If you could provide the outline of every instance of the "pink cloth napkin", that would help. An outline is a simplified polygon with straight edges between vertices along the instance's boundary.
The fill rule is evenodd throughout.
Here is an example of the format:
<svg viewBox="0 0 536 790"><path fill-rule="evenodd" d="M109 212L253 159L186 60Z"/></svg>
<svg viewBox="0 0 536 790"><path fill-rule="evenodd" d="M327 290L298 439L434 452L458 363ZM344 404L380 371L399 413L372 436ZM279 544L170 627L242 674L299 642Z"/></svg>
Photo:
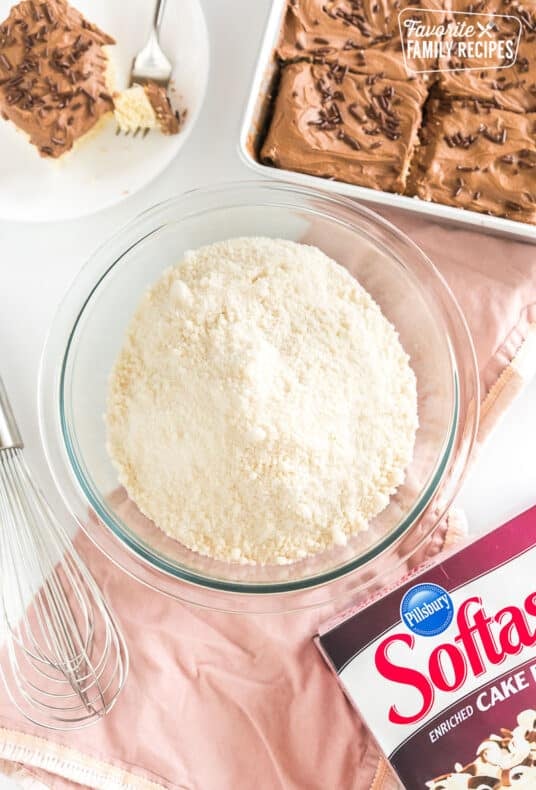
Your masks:
<svg viewBox="0 0 536 790"><path fill-rule="evenodd" d="M281 615L234 615L194 608L150 591L114 567L81 534L80 549L122 623L131 654L131 669L128 684L112 713L89 730L67 734L45 732L20 719L0 689L0 765L36 787L146 788L187 788L193 790L385 790L399 786L377 751L373 741L335 682L311 640L319 624L335 613L333 604L318 610ZM536 356L536 247L446 227L390 211L389 218L404 229L432 258L456 293L475 339L482 384L483 410L481 440L527 379ZM411 565L455 543L464 534L464 525L452 511Z"/></svg>

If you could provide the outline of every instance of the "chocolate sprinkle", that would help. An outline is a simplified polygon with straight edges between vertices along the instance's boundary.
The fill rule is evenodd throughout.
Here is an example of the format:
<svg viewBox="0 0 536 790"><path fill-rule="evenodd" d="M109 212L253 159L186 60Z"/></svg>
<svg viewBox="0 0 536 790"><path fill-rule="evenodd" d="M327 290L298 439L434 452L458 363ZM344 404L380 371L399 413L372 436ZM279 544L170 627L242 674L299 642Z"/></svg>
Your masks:
<svg viewBox="0 0 536 790"><path fill-rule="evenodd" d="M354 150L357 151L361 150L361 146L359 142L354 138L342 130L337 133L338 140L339 139Z"/></svg>
<svg viewBox="0 0 536 790"><path fill-rule="evenodd" d="M43 3L41 7L46 18L49 24L52 25L55 21L50 9L47 3Z"/></svg>
<svg viewBox="0 0 536 790"><path fill-rule="evenodd" d="M500 131L495 134L491 132L484 126L481 132L485 138L494 143L503 145L507 139L507 131L505 127Z"/></svg>
<svg viewBox="0 0 536 790"><path fill-rule="evenodd" d="M361 123L366 122L366 118L359 114L358 110L358 106L355 102L347 106L348 111L351 116L355 119Z"/></svg>
<svg viewBox="0 0 536 790"><path fill-rule="evenodd" d="M477 136L473 134L465 136L460 132L458 132L453 135L445 135L444 139L448 146L452 148L456 147L460 147L466 149L470 147L476 140Z"/></svg>
<svg viewBox="0 0 536 790"><path fill-rule="evenodd" d="M6 70L11 71L13 67L10 61L6 55L4 53L0 53L0 63Z"/></svg>
<svg viewBox="0 0 536 790"><path fill-rule="evenodd" d="M317 121L309 121L307 125L317 126L322 130L327 131L332 130L343 122L339 108L335 101L327 108L322 108L319 112L319 117Z"/></svg>

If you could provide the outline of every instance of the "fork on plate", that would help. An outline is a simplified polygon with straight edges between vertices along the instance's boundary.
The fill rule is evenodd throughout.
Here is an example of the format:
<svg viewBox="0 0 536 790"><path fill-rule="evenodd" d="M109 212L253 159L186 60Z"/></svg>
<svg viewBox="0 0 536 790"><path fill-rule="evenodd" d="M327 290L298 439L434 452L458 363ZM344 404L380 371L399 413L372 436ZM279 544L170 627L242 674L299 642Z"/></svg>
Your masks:
<svg viewBox="0 0 536 790"><path fill-rule="evenodd" d="M137 84L143 84L148 81L153 81L165 88L169 85L172 72L172 66L162 49L159 42L159 35L167 0L157 0L151 32L145 45L136 56L133 61L130 78L130 85Z"/></svg>
<svg viewBox="0 0 536 790"><path fill-rule="evenodd" d="M167 0L157 0L150 34L144 46L133 59L129 83L129 87L136 85L143 85L149 82L153 82L167 90L170 82L172 71L172 65L162 49L159 40L159 36ZM136 137L141 130L138 126L132 135ZM143 137L150 131L147 127L143 132ZM130 129L123 134L130 135ZM121 131L118 126L117 133Z"/></svg>

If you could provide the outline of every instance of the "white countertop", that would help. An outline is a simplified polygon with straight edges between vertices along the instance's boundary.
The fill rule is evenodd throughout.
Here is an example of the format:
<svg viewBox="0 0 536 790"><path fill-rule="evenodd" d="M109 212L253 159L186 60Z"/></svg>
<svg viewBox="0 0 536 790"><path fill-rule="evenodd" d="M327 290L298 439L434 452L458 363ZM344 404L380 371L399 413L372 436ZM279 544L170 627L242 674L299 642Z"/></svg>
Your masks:
<svg viewBox="0 0 536 790"><path fill-rule="evenodd" d="M150 205L189 188L226 179L249 178L251 174L239 158L237 144L240 122L270 0L203 0L211 41L211 73L206 101L196 129L179 156L163 175L141 192L114 208L82 220L42 225L0 222L0 367L27 445L28 457L47 494L53 500L55 495L41 448L37 421L36 390L39 359L47 329L58 304L70 282L93 249L119 226ZM467 478L457 500L468 516L471 530L476 532L491 528L536 502L536 466L534 462L536 433L536 378L518 399L490 439ZM0 777L0 790L14 786Z"/></svg>

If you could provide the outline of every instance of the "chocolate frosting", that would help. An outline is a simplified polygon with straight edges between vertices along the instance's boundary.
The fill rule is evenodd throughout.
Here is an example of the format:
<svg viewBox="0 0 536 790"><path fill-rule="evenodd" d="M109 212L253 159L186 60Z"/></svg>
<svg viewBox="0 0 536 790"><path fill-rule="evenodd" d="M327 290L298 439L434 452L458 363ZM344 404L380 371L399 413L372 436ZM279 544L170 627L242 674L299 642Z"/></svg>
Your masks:
<svg viewBox="0 0 536 790"><path fill-rule="evenodd" d="M449 21L450 11L514 15L522 24L523 33L515 66L507 68L487 68L484 72L463 70L438 73L425 82L419 77L409 80L401 58L398 13L402 8L421 4L394 0L289 0L277 54L282 63L280 84L273 107L273 117L259 155L263 161L278 167L383 190L408 194L436 202L532 223L536 222L536 24L536 5L516 0L424 0L418 13L426 25ZM425 123L420 129L422 145L417 148L417 132L422 121L421 109L426 101ZM513 32L520 27L515 23L501 23L499 35L511 24ZM468 61L458 63L464 68L475 65Z"/></svg>
<svg viewBox="0 0 536 790"><path fill-rule="evenodd" d="M421 81L394 82L377 76L353 74L343 67L297 62L284 67L271 125L261 152L261 160L281 168L322 176L387 191L403 191L421 119L421 108L426 96L426 89Z"/></svg>
<svg viewBox="0 0 536 790"><path fill-rule="evenodd" d="M516 61L513 66L505 68L482 68L482 60L455 57L448 63L440 63L444 69L457 64L467 70L446 71L441 74L440 85L443 92L451 97L472 97L491 106L517 112L536 112L536 6L513 2L508 0L490 0L475 2L464 0L451 0L455 11L460 12L468 11L513 16L515 20L500 19L500 31L515 36L518 32L521 24L521 36ZM468 15L465 19L469 24L473 19Z"/></svg>
<svg viewBox="0 0 536 790"><path fill-rule="evenodd" d="M172 108L166 89L162 86L153 81L148 81L144 86L144 90L155 113L161 132L167 135L177 134L180 129L180 117Z"/></svg>
<svg viewBox="0 0 536 790"><path fill-rule="evenodd" d="M429 118L423 134L423 144L418 152L413 167L409 193L427 200L536 224L536 113L522 115L495 109L491 113L475 107L472 101L450 101L434 99L429 106Z"/></svg>
<svg viewBox="0 0 536 790"><path fill-rule="evenodd" d="M87 21L79 12L63 0L25 0L12 8L9 17L0 27L0 111L4 119L10 120L27 134L42 156L57 158L73 147L74 142L92 128L102 116L113 109L113 102L106 84L107 57L102 46L115 43L112 38Z"/></svg>
<svg viewBox="0 0 536 790"><path fill-rule="evenodd" d="M405 8L414 8L422 4L405 0L290 0L278 49L279 56L284 60L307 57L319 61L336 57L340 63L361 73L372 73L383 72L385 76L395 79L406 79L411 74L405 69L399 25L399 13ZM442 0L428 0L411 15L426 24L440 24L446 15L426 11L444 11Z"/></svg>

